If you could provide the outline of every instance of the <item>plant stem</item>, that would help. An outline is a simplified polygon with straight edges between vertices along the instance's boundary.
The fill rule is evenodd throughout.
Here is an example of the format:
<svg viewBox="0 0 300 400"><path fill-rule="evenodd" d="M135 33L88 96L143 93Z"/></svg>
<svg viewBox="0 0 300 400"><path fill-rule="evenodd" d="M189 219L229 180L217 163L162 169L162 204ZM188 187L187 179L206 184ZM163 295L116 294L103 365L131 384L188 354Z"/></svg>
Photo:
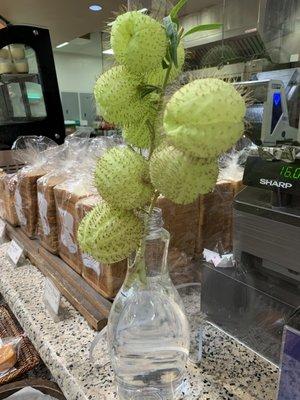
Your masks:
<svg viewBox="0 0 300 400"><path fill-rule="evenodd" d="M163 83L162 88L160 99L160 103L159 101L160 106L159 109L162 105L163 101L163 97L165 93L165 90L167 86L169 79L172 66L172 62L170 62L170 63L166 71L166 72ZM149 121L147 121L148 127L151 133L151 145L149 155L149 161L151 157L155 146L155 137L156 133L151 124ZM157 199L159 197L159 193L156 189L155 191L149 207L148 214L148 218L149 220Z"/></svg>
<svg viewBox="0 0 300 400"><path fill-rule="evenodd" d="M152 212L155 206L156 202L157 198L158 200L159 195L159 191L155 190L154 194L151 201L148 211L148 220L150 219L151 215Z"/></svg>
<svg viewBox="0 0 300 400"><path fill-rule="evenodd" d="M164 94L166 88L168 83L171 70L172 66L172 62L171 61L168 67L165 75L163 84L162 86L161 99L163 98Z"/></svg>
<svg viewBox="0 0 300 400"><path fill-rule="evenodd" d="M141 239L141 243L139 248L136 252L135 257L133 261L133 264L128 267L129 268L127 274L126 278L124 283L125 287L130 288L134 283L135 282L145 287L147 283L146 274L146 268L144 255L145 251L145 246L144 239Z"/></svg>
<svg viewBox="0 0 300 400"><path fill-rule="evenodd" d="M159 105L159 109L160 109L162 105L166 87L167 87L172 67L172 63L171 61L166 71L166 73L164 79L160 96ZM150 160L150 159L155 148L156 137L156 133L154 128L149 120L147 120L147 125L150 132L151 138L151 142L148 160Z"/></svg>
<svg viewBox="0 0 300 400"><path fill-rule="evenodd" d="M149 152L148 161L149 161L155 148L155 130L150 121L148 120L147 119L146 123L150 133L150 137L151 141Z"/></svg>
<svg viewBox="0 0 300 400"><path fill-rule="evenodd" d="M130 286L132 285L136 278L144 287L147 283L146 275L147 276L145 261L144 256L145 249L144 238L141 239L139 250L137 250L133 268L134 268L131 272L130 277L126 284ZM149 130L151 139L151 143L148 160L149 161L152 155L155 148L156 136L155 129L149 120L147 120L146 124ZM163 83L160 97L159 102L159 111L162 106L164 94L168 83L172 66L172 61L167 68ZM147 228L153 210L160 193L158 190L155 190L148 210L146 218L146 222L145 227Z"/></svg>

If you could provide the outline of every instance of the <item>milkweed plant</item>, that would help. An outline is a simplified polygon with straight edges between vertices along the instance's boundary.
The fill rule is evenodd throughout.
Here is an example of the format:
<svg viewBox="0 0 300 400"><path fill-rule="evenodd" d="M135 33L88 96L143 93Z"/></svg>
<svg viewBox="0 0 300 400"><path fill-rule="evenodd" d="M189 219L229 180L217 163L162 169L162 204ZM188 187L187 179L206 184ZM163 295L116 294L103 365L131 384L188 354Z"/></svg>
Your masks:
<svg viewBox="0 0 300 400"><path fill-rule="evenodd" d="M168 87L181 73L186 58L182 40L192 33L219 28L221 24L199 25L186 32L179 24L178 13L188 0L180 0L167 17L161 22L138 11L127 12L117 17L111 28L111 44L117 64L100 76L96 83L94 91L95 97L105 119L121 127L126 146L109 149L98 161L95 171L95 184L103 201L84 217L78 229L78 240L82 250L101 262L110 263L121 261L139 248L145 232L146 216L150 215L160 193L177 204L187 204L192 202L201 194L209 193L215 186L218 174L218 156L233 146L244 132L245 101L232 84L216 78L197 79L183 86L170 97Z"/></svg>

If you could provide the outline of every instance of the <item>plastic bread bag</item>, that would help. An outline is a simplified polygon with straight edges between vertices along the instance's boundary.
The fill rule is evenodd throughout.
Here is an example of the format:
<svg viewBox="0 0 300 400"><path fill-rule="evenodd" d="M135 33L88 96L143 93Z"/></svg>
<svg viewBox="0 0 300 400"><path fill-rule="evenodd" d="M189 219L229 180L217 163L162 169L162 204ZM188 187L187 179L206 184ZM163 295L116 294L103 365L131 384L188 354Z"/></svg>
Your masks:
<svg viewBox="0 0 300 400"><path fill-rule="evenodd" d="M4 221L6 219L5 200L5 178L6 174L3 169L0 169L0 219L1 217Z"/></svg>
<svg viewBox="0 0 300 400"><path fill-rule="evenodd" d="M10 223L13 226L17 226L19 225L19 221L15 205L15 192L17 185L17 173L13 173L11 174L5 174L4 179L4 195L5 217L6 221Z"/></svg>
<svg viewBox="0 0 300 400"><path fill-rule="evenodd" d="M203 255L204 259L213 257L209 252L216 252L218 255L213 262L220 262L219 256L232 253L233 231L233 204L235 196L243 187L242 181L244 169L241 163L241 155L245 152L244 148L240 150L234 148L229 152L222 155L219 160L219 174L217 184L212 192L201 196L199 202L199 225L196 254L199 256Z"/></svg>
<svg viewBox="0 0 300 400"><path fill-rule="evenodd" d="M78 170L80 170L80 160L83 160L86 156L90 143L90 139L87 137L72 136L58 149L57 160L56 164L51 171L41 177L37 181L38 218L38 235L41 241L42 246L52 253L57 255L58 251L58 236L57 215L54 194L54 187L57 185L62 183L71 177L76 175Z"/></svg>
<svg viewBox="0 0 300 400"><path fill-rule="evenodd" d="M7 174L4 170L0 169L0 218L7 221L14 226L18 225L18 219L16 214L14 202L14 198L16 178L16 174Z"/></svg>
<svg viewBox="0 0 300 400"><path fill-rule="evenodd" d="M157 207L161 208L164 222L164 226L169 232L171 237L170 244L170 248L175 248L180 252L185 252L188 257L194 257L198 232L199 216L199 199L190 204L184 205L179 205L174 203L161 195L157 201Z"/></svg>
<svg viewBox="0 0 300 400"><path fill-rule="evenodd" d="M51 170L55 166L57 158L57 149L58 145L50 139L42 136L30 136L26 137L19 137L14 144L12 148L16 153L16 159L26 165L17 173L17 183L15 193L15 206L21 228L28 237L32 238L35 236L38 216L37 197L37 180L42 176Z"/></svg>
<svg viewBox="0 0 300 400"><path fill-rule="evenodd" d="M161 208L165 228L170 234L170 240L168 256L168 267L172 281L175 285L180 284L193 282L198 279L197 269L194 264L194 259L196 254L199 226L199 219L200 215L199 204L199 198L191 204L183 205L176 204L161 195L157 201L157 207Z"/></svg>
<svg viewBox="0 0 300 400"><path fill-rule="evenodd" d="M205 249L207 250L214 251L217 247L221 254L232 253L232 238L233 216L233 204L235 192L235 183L232 181L223 180L225 181L219 181L212 192L205 195L201 195L199 207L200 212L199 223L199 230L197 244L197 254L201 256Z"/></svg>
<svg viewBox="0 0 300 400"><path fill-rule="evenodd" d="M65 143L58 150L57 162L55 166L50 172L38 179L37 184L38 209L39 215L39 228L38 235L41 240L41 245L54 254L58 254L58 232L57 213L54 195L54 187L69 179L74 180L79 174L79 181L81 176L85 174L92 165L96 163L96 158L100 156L106 148L114 144L111 140L101 139L90 139L88 134L83 134L79 130L79 134L75 133L67 137Z"/></svg>
<svg viewBox="0 0 300 400"><path fill-rule="evenodd" d="M80 200L86 197L98 194L93 184L93 172L95 168L97 160L104 152L109 147L115 145L115 141L108 141L104 138L96 139L90 139L88 147L84 149L84 155L80 151L77 155L72 173L68 174L68 179L54 187L54 193L56 209L58 232L58 251L61 258L77 272L81 274L82 270L82 262L80 253L76 238L77 234L76 217L76 203Z"/></svg>
<svg viewBox="0 0 300 400"><path fill-rule="evenodd" d="M242 180L243 176L244 169L240 162L241 155L244 150L238 151L234 149L228 153L222 155L219 160L219 165L220 169L219 174L218 181L232 181L237 182Z"/></svg>
<svg viewBox="0 0 300 400"><path fill-rule="evenodd" d="M0 339L0 379L14 370L14 368L18 360L20 347L22 339L22 337L8 337Z"/></svg>

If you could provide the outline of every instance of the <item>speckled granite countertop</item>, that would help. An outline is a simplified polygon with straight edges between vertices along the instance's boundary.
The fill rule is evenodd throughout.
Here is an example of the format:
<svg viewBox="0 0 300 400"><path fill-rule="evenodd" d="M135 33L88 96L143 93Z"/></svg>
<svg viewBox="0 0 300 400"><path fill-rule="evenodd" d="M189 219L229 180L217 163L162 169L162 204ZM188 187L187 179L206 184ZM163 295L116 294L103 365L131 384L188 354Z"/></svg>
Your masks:
<svg viewBox="0 0 300 400"><path fill-rule="evenodd" d="M43 301L43 276L36 268L28 263L15 269L6 259L5 252L8 244L0 245L0 292L9 305L38 351L68 400L108 400L117 398L114 388L111 369L109 365L102 367L93 365L89 360L89 353L90 345L96 334L72 306L63 298L63 305L69 314L66 320L55 323L45 309ZM189 364L187 368L188 372L188 392L183 399L212 400L230 399L237 400L274 400L276 395L277 369L266 361L213 326L205 325L203 341L203 357L199 365ZM97 352L101 352L101 345Z"/></svg>

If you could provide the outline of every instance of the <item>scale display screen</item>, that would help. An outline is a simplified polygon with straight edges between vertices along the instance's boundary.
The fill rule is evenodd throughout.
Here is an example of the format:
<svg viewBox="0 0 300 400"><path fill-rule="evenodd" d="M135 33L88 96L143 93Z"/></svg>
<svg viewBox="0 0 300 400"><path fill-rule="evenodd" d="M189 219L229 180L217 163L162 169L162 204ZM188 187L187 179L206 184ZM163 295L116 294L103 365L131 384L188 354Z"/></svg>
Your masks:
<svg viewBox="0 0 300 400"><path fill-rule="evenodd" d="M285 165L280 168L280 173L278 174L282 177L293 180L299 180L300 182L300 167L291 166L287 165Z"/></svg>
<svg viewBox="0 0 300 400"><path fill-rule="evenodd" d="M287 193L300 195L300 162L288 163L281 161L269 161L257 156L248 156L245 167L243 179L243 183L248 186L262 188L277 191L279 190Z"/></svg>

